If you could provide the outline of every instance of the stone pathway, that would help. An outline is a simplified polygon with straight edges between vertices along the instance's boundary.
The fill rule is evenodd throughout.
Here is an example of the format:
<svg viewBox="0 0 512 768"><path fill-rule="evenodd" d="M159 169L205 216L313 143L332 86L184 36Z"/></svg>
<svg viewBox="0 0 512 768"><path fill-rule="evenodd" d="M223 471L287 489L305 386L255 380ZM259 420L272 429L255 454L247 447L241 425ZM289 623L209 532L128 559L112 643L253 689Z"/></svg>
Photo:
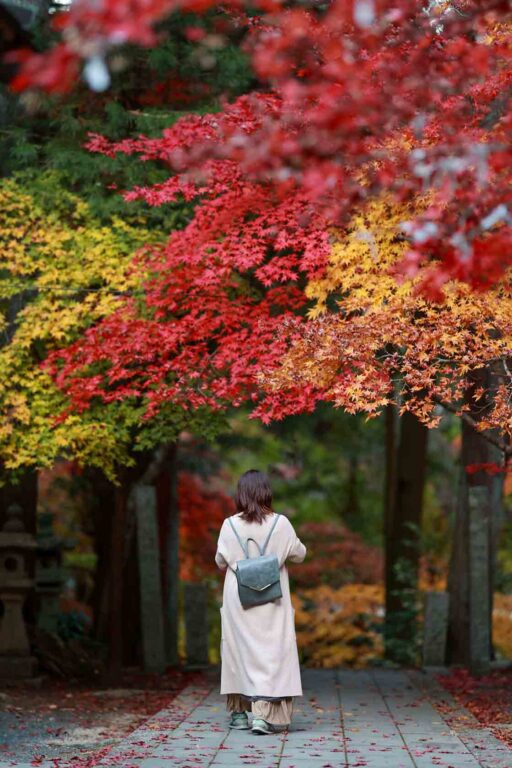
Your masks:
<svg viewBox="0 0 512 768"><path fill-rule="evenodd" d="M290 732L268 736L255 736L249 731L228 731L223 698L215 690L185 689L167 709L162 711L97 762L87 764L110 768L224 768L247 765L262 768L399 768L512 768L512 750L495 738L489 730L480 726L471 714L455 705L449 695L430 677L418 672L391 671L305 670L303 674L304 698L298 702ZM0 768L16 765L22 768L27 763L0 763ZM43 761L42 768L51 768L56 763ZM441 705L443 715L434 707L436 703ZM80 766L79 761L69 764Z"/></svg>

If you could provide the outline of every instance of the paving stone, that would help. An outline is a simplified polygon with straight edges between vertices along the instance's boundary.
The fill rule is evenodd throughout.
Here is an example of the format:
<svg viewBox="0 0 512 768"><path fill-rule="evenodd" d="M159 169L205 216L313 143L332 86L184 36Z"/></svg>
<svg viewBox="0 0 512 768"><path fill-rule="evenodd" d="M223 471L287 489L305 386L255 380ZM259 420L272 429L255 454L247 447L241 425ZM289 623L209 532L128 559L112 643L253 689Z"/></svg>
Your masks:
<svg viewBox="0 0 512 768"><path fill-rule="evenodd" d="M394 755L376 755L372 756L368 755L360 756L355 756L348 753L348 764L351 768L354 766L364 766L364 768L415 768L412 759L406 754L398 756Z"/></svg>
<svg viewBox="0 0 512 768"><path fill-rule="evenodd" d="M161 712L127 738L98 764L103 768L217 768L234 768L247 765L262 768L416 768L512 768L512 750L495 738L489 729L481 728L473 716L459 707L452 707L450 696L431 678L421 673L396 670L305 670L303 676L304 698L296 702L293 724L289 732L256 737L251 731L229 730L225 703L216 690L209 692L199 689L183 692L168 709ZM449 722L435 708L435 702L449 704ZM0 768L30 768L28 763L0 763ZM52 768L54 764L50 761L40 768ZM123 750L129 758L122 760Z"/></svg>
<svg viewBox="0 0 512 768"><path fill-rule="evenodd" d="M468 755L443 755L439 758L431 755L427 756L423 756L415 758L420 766L427 764L430 759L434 763L436 759L440 759L443 763L447 763L449 765L463 766L467 765L473 768L477 766L480 768L481 764L477 757L470 754ZM508 760L510 767L510 757Z"/></svg>
<svg viewBox="0 0 512 768"><path fill-rule="evenodd" d="M335 762L332 761L328 763L322 760L291 760L284 757L279 764L279 768L348 768L348 763L344 762L339 762L337 757Z"/></svg>
<svg viewBox="0 0 512 768"><path fill-rule="evenodd" d="M275 755L270 755L259 758L256 763L254 757L246 757L234 756L223 754L218 754L211 765L215 765L230 766L230 768L235 768L235 766L246 765L258 766L258 768L263 768L277 766L279 765L279 757Z"/></svg>
<svg viewBox="0 0 512 768"><path fill-rule="evenodd" d="M18 763L14 761L0 761L0 768L13 768L14 765L17 768L34 768L33 763ZM54 762L47 761L49 762L43 762L38 764L37 768L51 768L54 764Z"/></svg>

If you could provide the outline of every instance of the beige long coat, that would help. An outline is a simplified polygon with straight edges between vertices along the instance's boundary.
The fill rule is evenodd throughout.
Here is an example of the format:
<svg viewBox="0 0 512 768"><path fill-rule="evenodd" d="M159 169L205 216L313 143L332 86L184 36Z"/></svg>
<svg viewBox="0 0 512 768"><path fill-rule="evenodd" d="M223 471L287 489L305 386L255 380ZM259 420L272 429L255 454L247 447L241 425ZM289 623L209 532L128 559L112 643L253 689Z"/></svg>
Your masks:
<svg viewBox="0 0 512 768"><path fill-rule="evenodd" d="M291 602L286 561L303 562L307 550L299 540L292 525L286 517L281 515L271 537L265 554L276 554L279 560L282 598L273 602L247 609L242 607L238 593L235 571L237 561L245 557L228 520L224 521L219 536L215 563L222 569L226 569L221 615L222 625L221 656L222 663L221 694L237 693L249 697L282 698L302 695L302 691L294 621L294 613ZM251 536L262 547L275 518L275 514L268 515L262 524L244 522L238 513L231 518L242 541ZM257 555L256 546L249 543L251 557Z"/></svg>

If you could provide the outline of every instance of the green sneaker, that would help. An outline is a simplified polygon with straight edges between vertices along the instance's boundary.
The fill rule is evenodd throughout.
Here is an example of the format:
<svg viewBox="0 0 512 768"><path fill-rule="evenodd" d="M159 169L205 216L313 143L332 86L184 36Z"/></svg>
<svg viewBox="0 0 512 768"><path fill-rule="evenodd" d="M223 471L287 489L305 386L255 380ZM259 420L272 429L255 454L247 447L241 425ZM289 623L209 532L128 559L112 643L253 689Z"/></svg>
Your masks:
<svg viewBox="0 0 512 768"><path fill-rule="evenodd" d="M229 724L229 728L233 729L242 730L249 730L249 723L247 713L243 712L242 713L232 712Z"/></svg>
<svg viewBox="0 0 512 768"><path fill-rule="evenodd" d="M252 733L260 735L267 735L277 733L279 732L277 728L271 724L264 720L259 718L254 718L252 724Z"/></svg>

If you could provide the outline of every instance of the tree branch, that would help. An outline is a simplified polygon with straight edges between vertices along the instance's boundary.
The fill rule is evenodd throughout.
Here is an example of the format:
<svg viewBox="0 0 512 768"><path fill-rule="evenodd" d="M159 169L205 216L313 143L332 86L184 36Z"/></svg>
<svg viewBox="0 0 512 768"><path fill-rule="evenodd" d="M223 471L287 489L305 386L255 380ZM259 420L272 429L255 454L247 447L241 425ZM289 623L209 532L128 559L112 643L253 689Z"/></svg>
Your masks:
<svg viewBox="0 0 512 768"><path fill-rule="evenodd" d="M469 426L473 429L488 442L497 448L507 457L512 456L512 446L501 439L488 430L478 430L478 422L465 412L461 412L454 406L446 402L439 398L435 397L433 399L435 402L446 410L456 415Z"/></svg>

